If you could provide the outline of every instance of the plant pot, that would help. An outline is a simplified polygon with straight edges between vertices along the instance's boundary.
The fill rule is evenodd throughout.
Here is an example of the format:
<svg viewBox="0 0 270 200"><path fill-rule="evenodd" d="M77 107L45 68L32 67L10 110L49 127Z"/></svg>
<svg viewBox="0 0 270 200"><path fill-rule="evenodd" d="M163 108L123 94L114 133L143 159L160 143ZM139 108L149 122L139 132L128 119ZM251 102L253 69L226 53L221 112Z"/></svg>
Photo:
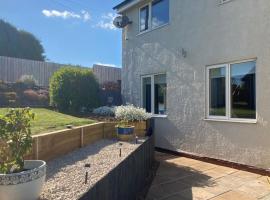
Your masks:
<svg viewBox="0 0 270 200"><path fill-rule="evenodd" d="M117 131L118 139L122 141L130 141L134 139L134 128L136 127L132 126L127 126L129 127L117 127Z"/></svg>
<svg viewBox="0 0 270 200"><path fill-rule="evenodd" d="M46 164L44 161L38 160L25 160L24 163L24 168L26 171L10 174L0 174L0 199L3 200L36 200L38 199L42 189L42 187L45 181L46 173Z"/></svg>

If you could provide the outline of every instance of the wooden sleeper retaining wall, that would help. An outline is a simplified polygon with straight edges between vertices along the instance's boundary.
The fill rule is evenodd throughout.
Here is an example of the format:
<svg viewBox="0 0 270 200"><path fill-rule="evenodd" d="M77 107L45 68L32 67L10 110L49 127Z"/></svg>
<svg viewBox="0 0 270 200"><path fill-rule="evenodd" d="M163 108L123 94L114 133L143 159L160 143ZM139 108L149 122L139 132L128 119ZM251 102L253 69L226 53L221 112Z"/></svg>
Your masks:
<svg viewBox="0 0 270 200"><path fill-rule="evenodd" d="M93 143L99 140L103 139L116 137L116 132L115 127L116 123L112 122L99 122L101 123L96 123L88 125L72 128L74 129L67 129L44 134L36 135L33 136L33 145L31 153L25 157L26 159L43 160L48 161L71 152L77 149ZM139 136L145 135L146 127L146 122L139 122L134 124L136 128L135 129L135 134Z"/></svg>

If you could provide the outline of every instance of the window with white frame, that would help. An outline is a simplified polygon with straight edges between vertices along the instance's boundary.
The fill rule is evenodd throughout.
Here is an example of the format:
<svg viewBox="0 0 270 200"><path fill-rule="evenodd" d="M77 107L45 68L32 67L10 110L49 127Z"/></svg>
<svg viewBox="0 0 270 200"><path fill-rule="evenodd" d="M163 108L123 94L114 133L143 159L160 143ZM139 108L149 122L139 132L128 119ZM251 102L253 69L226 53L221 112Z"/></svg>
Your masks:
<svg viewBox="0 0 270 200"><path fill-rule="evenodd" d="M166 81L166 75L164 74L156 74L158 75L153 75L143 76L141 80L142 84L142 98L141 96L142 103L142 107L146 109L147 112L156 114L165 115L167 106L166 95L167 86Z"/></svg>
<svg viewBox="0 0 270 200"><path fill-rule="evenodd" d="M256 60L238 63L232 63L207 67L207 117L211 119L244 120L256 120Z"/></svg>
<svg viewBox="0 0 270 200"><path fill-rule="evenodd" d="M154 0L150 3L140 8L139 21L139 26L140 32L143 32L148 30L157 28L168 23L169 21L169 0Z"/></svg>

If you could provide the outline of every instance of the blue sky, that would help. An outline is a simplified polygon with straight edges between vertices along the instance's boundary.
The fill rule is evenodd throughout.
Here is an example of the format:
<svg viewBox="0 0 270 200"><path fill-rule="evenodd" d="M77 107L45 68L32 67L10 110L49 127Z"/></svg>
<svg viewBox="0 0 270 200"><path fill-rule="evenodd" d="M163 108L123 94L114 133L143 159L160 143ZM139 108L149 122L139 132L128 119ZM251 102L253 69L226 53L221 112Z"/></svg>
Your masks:
<svg viewBox="0 0 270 200"><path fill-rule="evenodd" d="M111 9L122 0L0 0L0 18L4 19L20 29L23 29L32 33L41 41L45 49L46 56L50 61L65 64L77 64L88 67L95 63L112 64L110 65L121 66L121 30L115 29L112 25L112 19L116 13Z"/></svg>

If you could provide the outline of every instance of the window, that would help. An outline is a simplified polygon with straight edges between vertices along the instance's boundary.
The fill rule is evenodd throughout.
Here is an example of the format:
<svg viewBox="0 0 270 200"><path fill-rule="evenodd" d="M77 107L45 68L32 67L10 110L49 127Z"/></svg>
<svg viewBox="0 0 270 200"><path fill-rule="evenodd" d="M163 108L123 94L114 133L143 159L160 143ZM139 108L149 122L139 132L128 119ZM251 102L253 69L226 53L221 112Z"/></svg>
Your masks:
<svg viewBox="0 0 270 200"><path fill-rule="evenodd" d="M152 10L151 21L152 29L156 28L165 24L169 22L169 1L167 0L156 0L152 2Z"/></svg>
<svg viewBox="0 0 270 200"><path fill-rule="evenodd" d="M211 66L207 68L207 78L208 82L207 86L208 94L208 105L207 112L208 118L221 119L237 119L242 120L249 119L256 119L256 65L256 61L246 61L248 62L226 64L217 66Z"/></svg>
<svg viewBox="0 0 270 200"><path fill-rule="evenodd" d="M140 9L140 30L141 32L144 31L148 30L149 16L149 7L148 5Z"/></svg>
<svg viewBox="0 0 270 200"><path fill-rule="evenodd" d="M141 8L140 7L139 22L139 28L140 32L143 32L148 30L157 28L169 22L169 0L154 0L149 4Z"/></svg>
<svg viewBox="0 0 270 200"><path fill-rule="evenodd" d="M159 75L154 75L146 76L142 77L142 105L146 110L148 112L156 114L165 115L167 106L166 97L167 84L166 83L166 75L164 74L157 74Z"/></svg>

